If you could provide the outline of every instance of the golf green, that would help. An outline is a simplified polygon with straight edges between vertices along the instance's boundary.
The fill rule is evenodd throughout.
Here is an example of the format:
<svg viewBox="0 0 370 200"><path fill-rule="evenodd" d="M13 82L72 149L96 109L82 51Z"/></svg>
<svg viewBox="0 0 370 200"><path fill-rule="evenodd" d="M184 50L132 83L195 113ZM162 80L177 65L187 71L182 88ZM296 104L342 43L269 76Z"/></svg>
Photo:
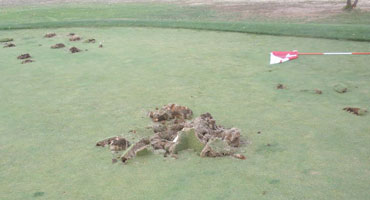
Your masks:
<svg viewBox="0 0 370 200"><path fill-rule="evenodd" d="M360 116L343 111L344 107L370 108L370 79L369 56L302 56L296 60L276 65L269 65L269 51L299 50L303 52L352 51L370 51L369 43L320 39L252 35L248 34L174 29L139 28L62 28L49 29L1 31L1 38L14 38L15 47L0 49L0 199L230 199L367 199L370 195L368 187L370 180L370 113ZM239 160L231 157L213 158L201 158L191 151L180 151L178 159L166 158L160 155L151 155L131 160L127 165L111 164L111 155L108 149L95 147L95 142L108 136L123 135L131 141L153 134L145 127L151 122L146 115L148 111L168 103L176 103L190 107L196 116L209 111L220 125L241 128L243 136L249 143L241 149L247 160ZM36 62L23 64L16 57L28 52ZM82 37L82 41L70 42L67 36L71 31ZM348 89L346 93L338 93L332 89L337 84L344 84ZM64 43L67 47L60 49L50 49L55 43ZM83 52L72 54L67 50L74 45ZM58 35L53 38L42 38L47 32L54 32ZM95 38L97 43L82 43L87 38ZM283 84L286 89L276 89L277 84ZM322 90L322 94L315 94L314 89ZM103 43L103 48L99 48L99 42Z"/></svg>

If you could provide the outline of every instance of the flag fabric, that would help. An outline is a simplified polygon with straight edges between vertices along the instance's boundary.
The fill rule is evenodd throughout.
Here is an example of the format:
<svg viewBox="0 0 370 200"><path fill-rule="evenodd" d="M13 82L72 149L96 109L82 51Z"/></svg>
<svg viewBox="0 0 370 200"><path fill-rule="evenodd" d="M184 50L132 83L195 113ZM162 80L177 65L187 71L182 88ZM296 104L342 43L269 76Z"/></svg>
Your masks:
<svg viewBox="0 0 370 200"><path fill-rule="evenodd" d="M270 64L276 64L284 62L295 59L299 58L298 57L298 51L275 51L270 53Z"/></svg>

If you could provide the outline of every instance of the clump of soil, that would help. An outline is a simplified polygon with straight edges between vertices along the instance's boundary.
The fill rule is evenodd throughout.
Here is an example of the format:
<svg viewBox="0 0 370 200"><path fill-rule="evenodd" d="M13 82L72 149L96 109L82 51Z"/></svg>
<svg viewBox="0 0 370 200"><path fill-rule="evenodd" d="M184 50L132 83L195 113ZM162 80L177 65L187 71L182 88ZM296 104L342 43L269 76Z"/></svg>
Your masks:
<svg viewBox="0 0 370 200"><path fill-rule="evenodd" d="M286 89L286 86L282 84L278 83L280 84L277 84L276 89Z"/></svg>
<svg viewBox="0 0 370 200"><path fill-rule="evenodd" d="M56 36L56 33L48 33L43 36L46 38L51 38Z"/></svg>
<svg viewBox="0 0 370 200"><path fill-rule="evenodd" d="M56 49L63 48L66 46L62 43L58 43L56 44L51 46L52 49Z"/></svg>
<svg viewBox="0 0 370 200"><path fill-rule="evenodd" d="M153 111L149 112L149 116L152 120L154 122L158 122L171 120L176 118L179 119L190 119L192 116L193 112L187 107L182 106L175 104L169 104L164 106L160 109L155 110L157 111Z"/></svg>
<svg viewBox="0 0 370 200"><path fill-rule="evenodd" d="M341 93L346 93L348 89L346 88L349 88L345 85L341 83L334 85L333 88L336 92Z"/></svg>
<svg viewBox="0 0 370 200"><path fill-rule="evenodd" d="M17 46L16 45L12 43L5 43L4 47L2 48L9 48Z"/></svg>
<svg viewBox="0 0 370 200"><path fill-rule="evenodd" d="M93 39L88 39L83 42L85 43L95 43L96 41L96 40L92 38Z"/></svg>
<svg viewBox="0 0 370 200"><path fill-rule="evenodd" d="M72 47L68 50L72 53L76 53L82 51L76 47Z"/></svg>
<svg viewBox="0 0 370 200"><path fill-rule="evenodd" d="M0 42L9 42L13 41L13 38L2 38L1 37Z"/></svg>
<svg viewBox="0 0 370 200"><path fill-rule="evenodd" d="M31 59L26 59L28 60L23 60L21 64L23 64L35 62L35 61Z"/></svg>
<svg viewBox="0 0 370 200"><path fill-rule="evenodd" d="M103 48L103 45L100 41L99 48Z"/></svg>
<svg viewBox="0 0 370 200"><path fill-rule="evenodd" d="M160 151L164 152L164 156L170 155L176 158L176 154L180 151L187 149L192 149L202 157L211 157L232 156L239 159L245 159L245 156L241 154L237 154L237 148L242 145L240 130L236 128L225 128L217 124L210 113L203 114L196 118L191 120L193 113L188 107L175 104L169 104L148 113L153 123L150 127L153 131L154 134L148 138L144 138L131 146L124 152L120 158L122 162L126 162L138 155L145 154L154 151ZM112 137L97 143L97 146L105 146L116 137Z"/></svg>
<svg viewBox="0 0 370 200"><path fill-rule="evenodd" d="M352 113L356 115L363 115L368 111L365 109L353 107L346 107L342 109L348 112Z"/></svg>
<svg viewBox="0 0 370 200"><path fill-rule="evenodd" d="M66 36L74 36L76 34L74 33L70 33Z"/></svg>
<svg viewBox="0 0 370 200"><path fill-rule="evenodd" d="M78 35L74 35L70 37L69 40L70 41L77 41L81 40L81 37L77 36Z"/></svg>
<svg viewBox="0 0 370 200"><path fill-rule="evenodd" d="M30 54L26 53L27 54L21 54L21 55L16 58L18 59L26 59L31 58Z"/></svg>

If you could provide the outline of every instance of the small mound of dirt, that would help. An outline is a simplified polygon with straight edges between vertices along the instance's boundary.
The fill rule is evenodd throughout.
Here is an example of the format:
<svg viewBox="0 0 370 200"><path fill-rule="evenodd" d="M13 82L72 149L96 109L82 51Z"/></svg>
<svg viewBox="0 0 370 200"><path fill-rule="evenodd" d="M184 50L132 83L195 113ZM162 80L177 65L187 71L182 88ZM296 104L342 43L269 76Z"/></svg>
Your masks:
<svg viewBox="0 0 370 200"><path fill-rule="evenodd" d="M56 36L56 33L48 33L44 35L44 38L51 38Z"/></svg>
<svg viewBox="0 0 370 200"><path fill-rule="evenodd" d="M6 43L3 48L7 48L16 47L16 45L12 43Z"/></svg>
<svg viewBox="0 0 370 200"><path fill-rule="evenodd" d="M21 65L22 64L23 64L35 62L34 60L29 59L22 61Z"/></svg>
<svg viewBox="0 0 370 200"><path fill-rule="evenodd" d="M276 89L286 89L286 86L282 84L277 84Z"/></svg>
<svg viewBox="0 0 370 200"><path fill-rule="evenodd" d="M51 46L52 49L56 49L63 48L66 46L62 43L58 43L56 44Z"/></svg>
<svg viewBox="0 0 370 200"><path fill-rule="evenodd" d="M95 43L96 41L96 40L92 38L93 39L88 39L83 42L85 43Z"/></svg>
<svg viewBox="0 0 370 200"><path fill-rule="evenodd" d="M74 36L76 34L74 33L70 33L66 36Z"/></svg>
<svg viewBox="0 0 370 200"><path fill-rule="evenodd" d="M152 120L154 122L158 122L165 121L177 118L178 119L190 119L192 116L193 112L189 108L175 104L169 104L164 106L160 109L155 111L149 112L149 116Z"/></svg>
<svg viewBox="0 0 370 200"><path fill-rule="evenodd" d="M201 157L209 157L232 156L236 158L244 160L245 156L241 154L236 154L236 150L242 144L240 137L241 137L240 130L236 128L232 128L228 129L218 125L210 113L203 114L193 120L191 120L193 113L188 107L175 104L168 104L154 111L149 112L149 116L153 122L152 129L154 133L150 138L144 138L130 147L121 155L120 160L125 163L126 161L139 155L143 155L149 152L156 151L164 152L164 156L171 155L171 157L177 158L176 154L180 151L188 149L191 149L198 153ZM101 141L96 144L98 146L103 146L114 143L116 137L112 137ZM114 163L117 160L113 159Z"/></svg>
<svg viewBox="0 0 370 200"><path fill-rule="evenodd" d="M356 115L363 115L368 111L365 109L353 107L346 107L342 109L348 112L352 113Z"/></svg>
<svg viewBox="0 0 370 200"><path fill-rule="evenodd" d="M99 48L103 48L103 45L100 41Z"/></svg>
<svg viewBox="0 0 370 200"><path fill-rule="evenodd" d="M77 41L81 40L81 37L77 36L78 35L74 35L70 37L69 40L70 41Z"/></svg>
<svg viewBox="0 0 370 200"><path fill-rule="evenodd" d="M21 54L21 55L16 58L18 59L26 59L31 58L30 54L26 53L27 54Z"/></svg>
<svg viewBox="0 0 370 200"><path fill-rule="evenodd" d="M68 50L72 53L82 52L81 51L81 50L76 47L72 47Z"/></svg>

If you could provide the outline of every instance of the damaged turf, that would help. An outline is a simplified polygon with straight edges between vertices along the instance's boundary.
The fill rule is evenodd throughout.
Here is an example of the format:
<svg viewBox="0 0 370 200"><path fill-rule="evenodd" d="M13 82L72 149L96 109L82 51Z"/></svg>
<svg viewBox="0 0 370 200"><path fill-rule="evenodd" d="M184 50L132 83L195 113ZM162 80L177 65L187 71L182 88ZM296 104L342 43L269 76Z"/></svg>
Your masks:
<svg viewBox="0 0 370 200"><path fill-rule="evenodd" d="M56 44L51 46L52 49L56 49L63 48L66 46L62 43L58 43Z"/></svg>
<svg viewBox="0 0 370 200"><path fill-rule="evenodd" d="M43 36L46 38L51 38L56 36L56 33L48 33Z"/></svg>
<svg viewBox="0 0 370 200"><path fill-rule="evenodd" d="M82 52L81 51L81 50L76 47L72 47L68 50L72 53Z"/></svg>
<svg viewBox="0 0 370 200"><path fill-rule="evenodd" d="M5 46L4 44L3 48L7 48L16 47L16 45L12 43L5 43Z"/></svg>
<svg viewBox="0 0 370 200"><path fill-rule="evenodd" d="M165 157L169 154L173 157L177 157L176 155L179 151L190 149L192 150L202 157L211 157L232 156L236 158L244 160L245 156L241 154L236 154L237 148L241 146L240 130L236 128L228 129L218 125L210 113L205 113L194 119L190 120L193 114L192 110L187 107L174 104L168 104L159 109L157 107L155 111L149 112L149 116L153 122L152 128L154 135L149 138L144 138L127 148L125 152L120 157L120 161L125 162L137 156L150 153L154 150L163 151ZM97 146L104 146L110 144L110 149L116 137L112 137L104 140L97 143Z"/></svg>

